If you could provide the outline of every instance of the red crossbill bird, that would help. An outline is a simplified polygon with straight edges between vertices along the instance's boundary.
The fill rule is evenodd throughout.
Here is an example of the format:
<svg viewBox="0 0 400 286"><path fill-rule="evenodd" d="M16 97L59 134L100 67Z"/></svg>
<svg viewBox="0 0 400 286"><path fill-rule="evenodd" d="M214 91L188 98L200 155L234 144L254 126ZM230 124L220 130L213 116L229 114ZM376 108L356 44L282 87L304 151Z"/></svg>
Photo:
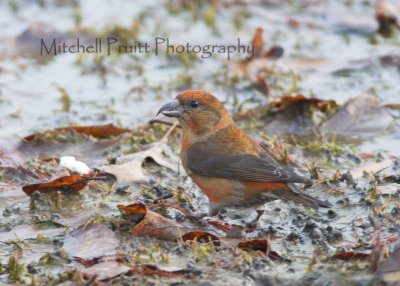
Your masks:
<svg viewBox="0 0 400 286"><path fill-rule="evenodd" d="M166 116L178 118L183 130L180 158L187 173L209 199L211 214L216 214L220 208L227 206L250 206L261 205L266 201L275 199L290 200L310 208L329 207L328 203L313 197L297 189L294 183L311 184L311 180L292 172L285 170L270 156L268 152L241 130L235 123L222 103L215 97L207 92L199 90L191 90L179 94L174 102L168 103L158 111Z"/></svg>

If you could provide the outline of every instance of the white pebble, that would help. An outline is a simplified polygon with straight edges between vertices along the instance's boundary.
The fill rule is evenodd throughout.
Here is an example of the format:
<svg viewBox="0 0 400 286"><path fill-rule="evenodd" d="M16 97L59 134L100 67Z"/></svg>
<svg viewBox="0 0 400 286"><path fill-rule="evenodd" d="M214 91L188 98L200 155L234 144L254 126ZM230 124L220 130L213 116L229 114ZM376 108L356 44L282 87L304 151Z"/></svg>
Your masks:
<svg viewBox="0 0 400 286"><path fill-rule="evenodd" d="M64 156L60 158L60 164L59 164L61 168L65 168L73 172L76 172L82 174L86 174L90 172L90 169L84 162L78 161L72 156Z"/></svg>

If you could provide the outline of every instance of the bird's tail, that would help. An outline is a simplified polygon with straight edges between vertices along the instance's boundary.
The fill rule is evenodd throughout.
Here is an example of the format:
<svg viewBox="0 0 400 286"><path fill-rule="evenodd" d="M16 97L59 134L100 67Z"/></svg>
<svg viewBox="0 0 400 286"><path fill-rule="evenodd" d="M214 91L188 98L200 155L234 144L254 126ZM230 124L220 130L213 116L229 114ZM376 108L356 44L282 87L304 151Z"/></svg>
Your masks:
<svg viewBox="0 0 400 286"><path fill-rule="evenodd" d="M327 202L313 197L301 191L297 190L297 188L293 185L288 183L289 189L288 191L279 191L276 195L280 198L284 200L289 200L303 205L310 208L317 209L320 207L328 208L331 207L331 204Z"/></svg>

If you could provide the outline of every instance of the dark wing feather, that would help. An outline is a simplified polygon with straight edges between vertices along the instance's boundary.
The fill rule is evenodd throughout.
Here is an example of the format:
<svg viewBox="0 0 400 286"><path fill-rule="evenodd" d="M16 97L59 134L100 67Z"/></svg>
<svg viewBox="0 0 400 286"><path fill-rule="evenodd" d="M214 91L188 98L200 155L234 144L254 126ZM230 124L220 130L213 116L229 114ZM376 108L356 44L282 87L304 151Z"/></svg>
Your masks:
<svg viewBox="0 0 400 286"><path fill-rule="evenodd" d="M292 183L302 183L306 184L310 183L310 180L297 174L285 171L279 166L275 160L265 153L260 157L249 154L236 155L228 154L210 154L209 150L205 150L208 143L196 143L189 148L187 152L186 164L188 169L192 172L198 175L210 177L214 177L239 180L244 181L258 181L263 182L272 181Z"/></svg>

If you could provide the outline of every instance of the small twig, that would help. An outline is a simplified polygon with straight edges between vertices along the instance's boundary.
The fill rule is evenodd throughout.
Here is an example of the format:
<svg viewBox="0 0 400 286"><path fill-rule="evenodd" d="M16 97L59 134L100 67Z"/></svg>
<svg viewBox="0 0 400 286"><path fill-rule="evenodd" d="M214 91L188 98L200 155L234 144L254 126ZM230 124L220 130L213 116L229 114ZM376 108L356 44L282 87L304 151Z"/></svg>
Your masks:
<svg viewBox="0 0 400 286"><path fill-rule="evenodd" d="M161 142L167 143L169 135L171 134L174 129L178 126L179 122L176 120L166 133L162 138L160 141Z"/></svg>

